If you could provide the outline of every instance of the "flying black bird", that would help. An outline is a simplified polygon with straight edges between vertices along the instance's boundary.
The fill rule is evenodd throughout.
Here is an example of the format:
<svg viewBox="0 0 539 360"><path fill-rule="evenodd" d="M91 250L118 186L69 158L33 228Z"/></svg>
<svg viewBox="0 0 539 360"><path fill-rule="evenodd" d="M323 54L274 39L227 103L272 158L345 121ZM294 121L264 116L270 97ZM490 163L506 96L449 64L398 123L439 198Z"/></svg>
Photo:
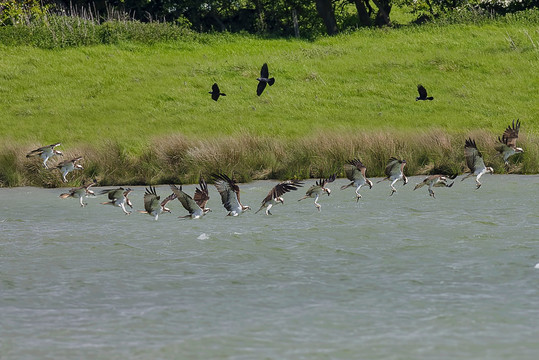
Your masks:
<svg viewBox="0 0 539 360"><path fill-rule="evenodd" d="M421 100L433 100L433 98L432 96L428 97L427 95L427 91L423 85L419 84L417 87L419 95L420 96L416 97L416 101Z"/></svg>
<svg viewBox="0 0 539 360"><path fill-rule="evenodd" d="M256 79L259 81L257 88L257 95L260 96L263 92L267 84L271 86L274 84L275 80L273 77L269 79L269 72L268 68L267 63L264 63L261 69L260 77Z"/></svg>
<svg viewBox="0 0 539 360"><path fill-rule="evenodd" d="M219 88L216 82L212 86L212 91L210 92L209 93L214 101L217 101L220 95L221 96L226 96L226 94L225 93L221 93Z"/></svg>

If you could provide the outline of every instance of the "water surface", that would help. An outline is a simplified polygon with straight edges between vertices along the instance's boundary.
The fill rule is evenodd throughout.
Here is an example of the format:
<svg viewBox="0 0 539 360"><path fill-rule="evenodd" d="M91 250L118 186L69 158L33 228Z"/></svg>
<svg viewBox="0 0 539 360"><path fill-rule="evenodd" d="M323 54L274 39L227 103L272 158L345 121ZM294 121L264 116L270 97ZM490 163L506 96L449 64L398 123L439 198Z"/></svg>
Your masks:
<svg viewBox="0 0 539 360"><path fill-rule="evenodd" d="M285 204L276 206L271 217L250 212L236 218L226 217L216 190L210 185L210 214L201 220L178 220L185 212L177 200L170 206L174 214L163 214L157 222L147 215L135 213L126 217L119 208L100 205L101 197L86 199L89 205L82 209L76 200L57 197L66 189L17 188L0 190L0 353L2 359L461 359L536 359L539 352L539 269L533 268L539 261L539 176L485 175L482 188L476 191L473 180L457 181L451 189L435 188L437 199L429 198L426 188L411 191L422 178L414 177L391 198L387 181L361 191L364 197L356 204L353 189L338 190L347 181L340 179L330 185L333 194L321 198L322 212L317 212L311 199L298 202L305 190L285 194ZM275 182L261 181L241 185L243 202L256 209ZM131 197L136 209L142 209L143 187L136 187ZM171 193L167 186L156 187L163 197ZM193 194L193 184L183 188Z"/></svg>

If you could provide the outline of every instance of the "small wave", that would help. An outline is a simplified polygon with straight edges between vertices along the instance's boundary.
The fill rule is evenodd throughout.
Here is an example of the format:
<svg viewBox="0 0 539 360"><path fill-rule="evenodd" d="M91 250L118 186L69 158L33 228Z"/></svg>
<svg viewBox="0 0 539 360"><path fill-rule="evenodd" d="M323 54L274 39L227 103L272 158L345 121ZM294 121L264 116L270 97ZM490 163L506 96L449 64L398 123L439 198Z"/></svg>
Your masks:
<svg viewBox="0 0 539 360"><path fill-rule="evenodd" d="M199 240L208 240L210 238L209 235L205 234L207 233L203 233L201 234L196 238Z"/></svg>

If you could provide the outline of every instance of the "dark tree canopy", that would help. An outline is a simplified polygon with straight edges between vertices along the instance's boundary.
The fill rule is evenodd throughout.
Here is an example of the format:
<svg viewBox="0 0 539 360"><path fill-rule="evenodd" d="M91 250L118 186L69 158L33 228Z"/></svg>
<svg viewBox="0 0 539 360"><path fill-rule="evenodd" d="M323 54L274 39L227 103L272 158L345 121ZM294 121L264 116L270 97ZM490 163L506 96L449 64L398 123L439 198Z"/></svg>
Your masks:
<svg viewBox="0 0 539 360"><path fill-rule="evenodd" d="M433 18L457 9L474 7L501 14L527 9L539 6L539 0L516 0L483 2L479 0L95 0L91 1L73 0L23 0L20 4L32 3L47 6L54 11L66 11L72 14L88 13L106 20L119 15L143 22L157 21L174 23L202 32L216 31L245 32L281 36L295 36L310 37L325 33L332 35L349 27L372 26L391 26L391 11L393 7L404 7L421 18Z"/></svg>

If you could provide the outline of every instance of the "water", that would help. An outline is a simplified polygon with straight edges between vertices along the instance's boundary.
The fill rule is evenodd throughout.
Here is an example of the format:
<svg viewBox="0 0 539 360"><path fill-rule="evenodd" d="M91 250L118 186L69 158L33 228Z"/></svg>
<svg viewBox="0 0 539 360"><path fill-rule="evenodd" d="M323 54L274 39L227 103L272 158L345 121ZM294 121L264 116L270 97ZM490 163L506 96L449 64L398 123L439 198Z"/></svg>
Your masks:
<svg viewBox="0 0 539 360"><path fill-rule="evenodd" d="M272 217L250 212L236 218L228 218L212 185L209 205L214 211L201 220L177 220L177 216L186 214L178 200L170 206L174 214L163 214L156 223L150 216L136 213L125 217L120 209L98 204L103 198L87 199L88 207L80 208L77 200L57 198L63 190L30 188L0 189L0 358L7 359L441 359L536 359L539 352L539 257L539 176L483 176L483 187L477 191L471 178L448 189L435 188L437 199L428 198L426 187L412 192L417 176L390 198L387 181L369 189L362 189L363 198L356 204L353 189L338 190L346 181L340 178L330 186L333 194L321 198L322 212L317 212L311 199L297 202L305 190L285 194L285 204L274 207ZM275 182L264 181L241 185L243 202L255 210ZM131 197L136 209L142 209L143 188L137 187ZM165 185L156 188L163 197L171 193ZM184 186L188 193L194 193L194 185Z"/></svg>

